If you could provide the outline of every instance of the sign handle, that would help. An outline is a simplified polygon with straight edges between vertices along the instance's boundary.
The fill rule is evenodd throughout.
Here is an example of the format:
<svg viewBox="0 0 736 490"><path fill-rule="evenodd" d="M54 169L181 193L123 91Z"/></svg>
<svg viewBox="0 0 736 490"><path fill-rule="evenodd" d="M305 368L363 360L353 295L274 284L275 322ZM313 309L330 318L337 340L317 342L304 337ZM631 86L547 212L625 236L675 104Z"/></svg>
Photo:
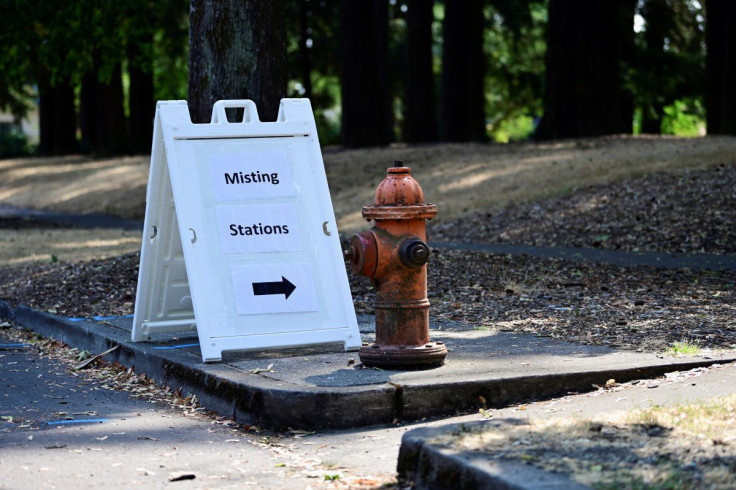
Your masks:
<svg viewBox="0 0 736 490"><path fill-rule="evenodd" d="M260 122L256 106L252 100L221 100L214 103L212 115L211 123L215 124L220 123L229 123L226 114L226 109L231 108L243 109L243 118L241 123L245 123Z"/></svg>

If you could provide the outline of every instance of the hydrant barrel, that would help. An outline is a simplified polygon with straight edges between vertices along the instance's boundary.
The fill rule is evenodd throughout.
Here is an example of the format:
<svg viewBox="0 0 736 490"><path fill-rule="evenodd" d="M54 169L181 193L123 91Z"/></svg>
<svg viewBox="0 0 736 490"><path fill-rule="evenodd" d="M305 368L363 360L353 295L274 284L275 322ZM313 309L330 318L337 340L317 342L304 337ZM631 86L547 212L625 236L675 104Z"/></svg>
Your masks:
<svg viewBox="0 0 736 490"><path fill-rule="evenodd" d="M353 273L371 278L377 294L375 303L376 325L376 339L374 343L365 345L360 349L360 358L364 365L388 368L419 368L442 364L447 352L443 342L431 342L429 335L429 302L427 296L427 263L430 253L426 240L426 220L436 216L436 205L425 204L422 188L411 176L411 169L403 166L388 168L386 177L377 187L373 205L364 207L362 213L364 218L375 223L372 229L354 235L351 240L348 255Z"/></svg>

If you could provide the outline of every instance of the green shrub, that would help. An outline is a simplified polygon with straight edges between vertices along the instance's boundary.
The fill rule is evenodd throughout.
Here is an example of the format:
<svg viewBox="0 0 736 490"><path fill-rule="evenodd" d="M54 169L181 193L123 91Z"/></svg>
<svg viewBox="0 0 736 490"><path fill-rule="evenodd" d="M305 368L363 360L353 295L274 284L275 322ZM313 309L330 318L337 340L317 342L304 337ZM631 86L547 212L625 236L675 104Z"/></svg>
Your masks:
<svg viewBox="0 0 736 490"><path fill-rule="evenodd" d="M29 143L26 135L16 127L12 127L8 130L0 130L0 158L6 158L22 156L26 156L33 153L33 148Z"/></svg>

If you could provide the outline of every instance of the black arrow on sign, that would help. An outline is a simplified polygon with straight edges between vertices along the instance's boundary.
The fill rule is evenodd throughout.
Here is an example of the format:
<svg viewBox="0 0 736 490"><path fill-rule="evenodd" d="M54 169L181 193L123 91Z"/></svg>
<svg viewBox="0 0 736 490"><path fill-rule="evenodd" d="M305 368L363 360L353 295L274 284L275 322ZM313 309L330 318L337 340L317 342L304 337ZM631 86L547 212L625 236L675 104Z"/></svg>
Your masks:
<svg viewBox="0 0 736 490"><path fill-rule="evenodd" d="M265 295L284 294L287 300L289 297L296 288L297 287L284 277L282 275L282 280L275 282L264 282L252 283L253 288L253 292L255 296Z"/></svg>

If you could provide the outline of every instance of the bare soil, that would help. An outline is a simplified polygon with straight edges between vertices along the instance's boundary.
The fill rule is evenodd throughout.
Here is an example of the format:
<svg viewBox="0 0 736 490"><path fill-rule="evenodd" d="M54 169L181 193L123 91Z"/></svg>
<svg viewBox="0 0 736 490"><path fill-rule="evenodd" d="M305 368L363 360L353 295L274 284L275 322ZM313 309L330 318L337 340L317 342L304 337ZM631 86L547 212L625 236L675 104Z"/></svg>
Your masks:
<svg viewBox="0 0 736 490"><path fill-rule="evenodd" d="M595 247L621 250L729 254L736 252L736 138L725 137L692 139L612 137L596 139L505 145L454 144L357 150L326 149L324 156L334 206L343 235L369 225L360 218L360 207L371 202L373 191L395 160L403 160L424 188L425 198L437 203L441 216L429 223L429 240L471 243L500 242L533 245ZM736 305L736 273L585 264L574 261L435 249L429 266L429 295L436 322L479 329L525 331L567 340L662 352L678 341L708 349L729 349L736 346L736 326L732 320ZM71 229L0 218L0 298L69 316L132 314L136 286L140 233L114 229L98 230ZM147 163L143 157L96 161L79 158L0 160L0 203L58 211L107 212L126 217L143 217ZM349 275L357 312L372 313L373 293L367 280Z"/></svg>

